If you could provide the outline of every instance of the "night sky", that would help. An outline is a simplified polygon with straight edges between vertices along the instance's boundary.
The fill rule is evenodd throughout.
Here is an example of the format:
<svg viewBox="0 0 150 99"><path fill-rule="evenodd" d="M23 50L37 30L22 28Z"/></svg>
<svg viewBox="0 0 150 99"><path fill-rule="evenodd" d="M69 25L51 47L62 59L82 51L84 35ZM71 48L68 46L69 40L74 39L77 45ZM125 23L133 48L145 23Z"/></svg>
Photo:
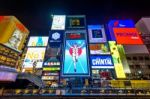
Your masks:
<svg viewBox="0 0 150 99"><path fill-rule="evenodd" d="M87 23L90 24L105 24L111 19L132 19L136 22L137 21L142 17L146 17L150 16L150 6L148 0L0 0L0 15L13 15L17 17L30 31L31 33L29 34L34 35L48 35L50 28L51 18L51 14L62 14L73 15L77 14L78 15L83 14L87 16Z"/></svg>

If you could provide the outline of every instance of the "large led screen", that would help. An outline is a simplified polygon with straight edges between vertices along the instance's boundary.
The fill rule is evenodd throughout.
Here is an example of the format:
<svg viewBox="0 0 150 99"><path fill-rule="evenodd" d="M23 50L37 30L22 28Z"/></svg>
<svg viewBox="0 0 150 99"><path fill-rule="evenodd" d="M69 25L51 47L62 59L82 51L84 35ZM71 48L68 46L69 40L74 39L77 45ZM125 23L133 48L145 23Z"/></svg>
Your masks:
<svg viewBox="0 0 150 99"><path fill-rule="evenodd" d="M53 19L51 30L65 30L65 24L66 16L64 15L55 15L54 14Z"/></svg>
<svg viewBox="0 0 150 99"><path fill-rule="evenodd" d="M102 43L98 44L91 44L89 45L90 49L90 53L91 55L104 54L110 54L110 51L107 43Z"/></svg>
<svg viewBox="0 0 150 99"><path fill-rule="evenodd" d="M65 46L64 62L63 66L62 70L63 68L63 76L89 76L89 69L88 64L87 51L86 47L85 34L83 33L67 33L66 37Z"/></svg>
<svg viewBox="0 0 150 99"><path fill-rule="evenodd" d="M106 42L106 37L105 33L104 26L100 25L89 25L88 27L89 41L91 43L99 43Z"/></svg>
<svg viewBox="0 0 150 99"><path fill-rule="evenodd" d="M139 35L137 30L135 29L137 28L113 28L114 33L116 38L117 43L120 44L143 44L143 43Z"/></svg>
<svg viewBox="0 0 150 99"><path fill-rule="evenodd" d="M45 48L39 47L41 48L28 48L25 59L23 64L23 68L33 68L34 65L35 67L36 68L42 68L43 61L45 53Z"/></svg>
<svg viewBox="0 0 150 99"><path fill-rule="evenodd" d="M98 56L90 56L90 61L92 68L114 68L113 61L112 62L112 57L109 55L100 55Z"/></svg>
<svg viewBox="0 0 150 99"><path fill-rule="evenodd" d="M48 42L48 37L36 36L38 37L34 36L36 37L30 37L28 44L28 46L47 46Z"/></svg>

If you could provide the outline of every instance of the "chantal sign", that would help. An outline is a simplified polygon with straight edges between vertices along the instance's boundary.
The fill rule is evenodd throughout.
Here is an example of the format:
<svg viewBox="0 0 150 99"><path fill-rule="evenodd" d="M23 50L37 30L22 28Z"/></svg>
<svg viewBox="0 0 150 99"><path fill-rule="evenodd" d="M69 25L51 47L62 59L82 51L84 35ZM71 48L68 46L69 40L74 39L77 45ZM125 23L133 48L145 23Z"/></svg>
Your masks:
<svg viewBox="0 0 150 99"><path fill-rule="evenodd" d="M112 57L109 55L100 55L98 56L90 56L91 64L92 68L114 68L114 63L113 65Z"/></svg>

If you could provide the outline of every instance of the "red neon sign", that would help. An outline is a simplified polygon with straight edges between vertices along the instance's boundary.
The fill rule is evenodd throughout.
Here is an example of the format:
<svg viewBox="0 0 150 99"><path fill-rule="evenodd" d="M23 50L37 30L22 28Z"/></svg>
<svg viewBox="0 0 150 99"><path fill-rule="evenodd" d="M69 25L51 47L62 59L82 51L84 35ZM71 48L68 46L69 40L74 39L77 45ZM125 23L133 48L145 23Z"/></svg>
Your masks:
<svg viewBox="0 0 150 99"><path fill-rule="evenodd" d="M137 28L113 28L114 33L116 38L117 43L120 44L143 44L143 43L140 36L139 35L137 30L135 29Z"/></svg>
<svg viewBox="0 0 150 99"><path fill-rule="evenodd" d="M82 37L81 36L80 34L71 34L70 33L69 38L73 39L77 39Z"/></svg>

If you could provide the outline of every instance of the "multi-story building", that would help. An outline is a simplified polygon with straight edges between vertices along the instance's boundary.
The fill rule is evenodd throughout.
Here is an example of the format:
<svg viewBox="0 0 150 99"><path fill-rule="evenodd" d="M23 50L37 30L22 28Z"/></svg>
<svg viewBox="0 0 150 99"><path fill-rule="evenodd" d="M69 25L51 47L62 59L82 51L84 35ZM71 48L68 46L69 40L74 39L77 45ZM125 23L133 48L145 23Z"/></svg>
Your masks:
<svg viewBox="0 0 150 99"><path fill-rule="evenodd" d="M15 81L17 73L20 69L21 65L20 66L20 61L22 54L23 51L26 43L26 40L29 34L29 31L16 17L12 16L0 16L0 81Z"/></svg>

